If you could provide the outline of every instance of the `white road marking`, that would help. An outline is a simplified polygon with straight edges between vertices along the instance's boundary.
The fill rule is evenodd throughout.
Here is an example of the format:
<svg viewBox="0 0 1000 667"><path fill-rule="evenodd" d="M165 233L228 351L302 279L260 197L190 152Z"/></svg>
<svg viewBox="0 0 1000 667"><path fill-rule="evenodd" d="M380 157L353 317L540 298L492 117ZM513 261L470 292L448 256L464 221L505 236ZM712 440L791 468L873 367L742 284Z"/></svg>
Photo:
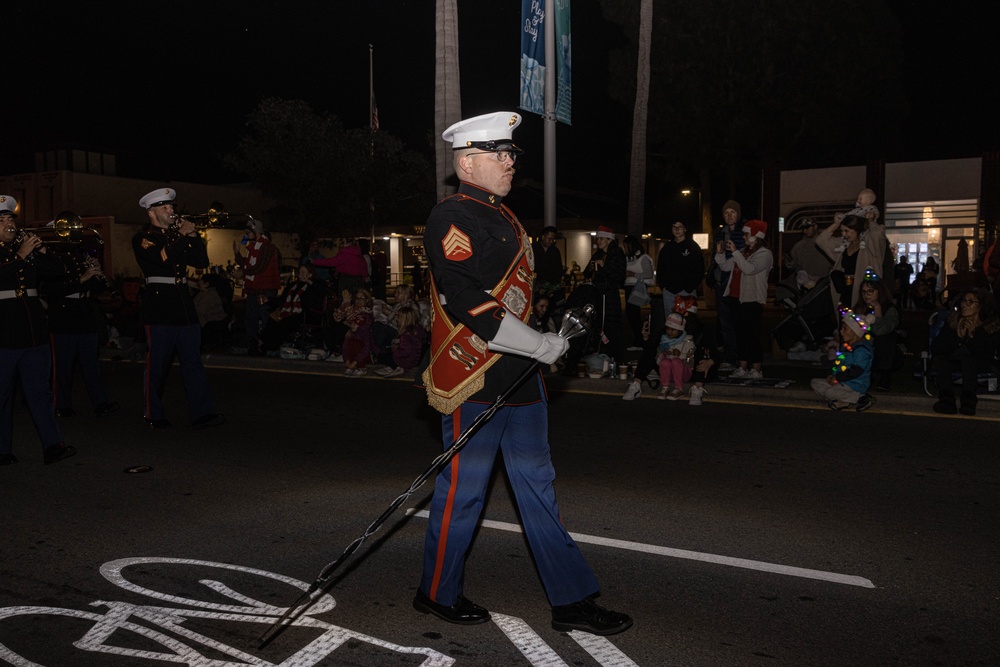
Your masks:
<svg viewBox="0 0 1000 667"><path fill-rule="evenodd" d="M567 663L536 633L522 619L494 612L490 612L490 618L529 661L533 667L568 667Z"/></svg>
<svg viewBox="0 0 1000 667"><path fill-rule="evenodd" d="M603 667L638 667L637 663L632 660L606 638L588 633L574 630L568 634Z"/></svg>
<svg viewBox="0 0 1000 667"><path fill-rule="evenodd" d="M659 546L576 533L569 533L576 542L605 546L620 549L693 560L778 574L813 579L866 588L875 588L874 584L868 579L862 577L764 562ZM521 525L485 519L481 522L482 526L512 532L523 532ZM429 518L429 511L411 508L406 510L406 514L422 518Z"/></svg>

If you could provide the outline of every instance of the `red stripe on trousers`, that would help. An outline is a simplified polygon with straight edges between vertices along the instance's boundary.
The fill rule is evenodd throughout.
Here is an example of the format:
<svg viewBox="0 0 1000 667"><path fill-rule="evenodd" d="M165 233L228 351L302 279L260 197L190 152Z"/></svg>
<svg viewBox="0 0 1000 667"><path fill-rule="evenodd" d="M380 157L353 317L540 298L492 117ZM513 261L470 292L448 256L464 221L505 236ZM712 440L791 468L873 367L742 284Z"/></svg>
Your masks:
<svg viewBox="0 0 1000 667"><path fill-rule="evenodd" d="M460 454L456 454L451 462L451 476L448 494L442 518L434 573L428 595L431 600L436 602L436 596L444 563L447 546L448 534L455 496L457 491L457 484L459 472L459 458ZM461 406L453 414L453 444L461 435Z"/></svg>

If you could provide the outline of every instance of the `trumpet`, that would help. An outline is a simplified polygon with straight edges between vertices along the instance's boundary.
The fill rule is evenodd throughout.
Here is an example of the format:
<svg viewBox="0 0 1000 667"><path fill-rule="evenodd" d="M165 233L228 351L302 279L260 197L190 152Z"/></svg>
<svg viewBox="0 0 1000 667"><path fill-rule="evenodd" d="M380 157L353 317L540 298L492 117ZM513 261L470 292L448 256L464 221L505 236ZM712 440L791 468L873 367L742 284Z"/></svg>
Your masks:
<svg viewBox="0 0 1000 667"><path fill-rule="evenodd" d="M193 222L192 217L188 215L175 214L170 217L172 221L167 230L174 232L180 231L179 230L181 223L186 221Z"/></svg>

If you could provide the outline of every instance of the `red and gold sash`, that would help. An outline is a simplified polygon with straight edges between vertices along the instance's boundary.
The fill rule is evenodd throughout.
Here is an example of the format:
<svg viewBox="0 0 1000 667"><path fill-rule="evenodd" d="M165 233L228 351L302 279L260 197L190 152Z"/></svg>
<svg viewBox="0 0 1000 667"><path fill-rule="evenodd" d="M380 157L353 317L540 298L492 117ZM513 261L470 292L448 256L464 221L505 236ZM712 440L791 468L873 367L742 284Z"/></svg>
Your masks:
<svg viewBox="0 0 1000 667"><path fill-rule="evenodd" d="M422 375L431 407L444 414L451 414L466 400L483 388L485 371L500 359L500 355L489 351L486 342L461 323L452 320L444 308L432 277L431 286L432 315L430 364ZM533 276L533 262L530 256L530 245L522 232L520 250L509 268L505 277L489 294L503 305L509 313L527 323L531 312L531 288ZM492 309L493 304L485 304Z"/></svg>

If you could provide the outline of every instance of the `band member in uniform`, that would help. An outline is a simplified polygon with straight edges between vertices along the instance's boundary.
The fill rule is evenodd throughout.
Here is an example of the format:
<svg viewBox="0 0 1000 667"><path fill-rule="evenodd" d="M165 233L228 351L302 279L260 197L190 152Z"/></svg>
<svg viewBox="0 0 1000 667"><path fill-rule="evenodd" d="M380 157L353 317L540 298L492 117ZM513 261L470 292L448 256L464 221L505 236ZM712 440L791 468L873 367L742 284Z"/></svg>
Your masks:
<svg viewBox="0 0 1000 667"><path fill-rule="evenodd" d="M515 216L501 201L511 188L514 164L521 150L512 143L512 131L521 121L517 113L499 112L462 121L446 130L442 137L454 147L454 166L461 182L458 192L437 205L428 220L424 242L432 276L433 323L430 364L422 375L432 407L443 413L444 447L451 444L534 360L548 366L566 352L567 342L554 333L539 333L528 326L534 263L528 238ZM547 398L540 373L524 384L437 477L425 541L423 575L413 603L416 609L459 625L487 622L490 613L463 596L464 562L481 513L497 452L500 448L537 569L552 609L552 626L559 631L580 630L602 635L616 634L632 626L631 617L599 607L593 599L600 592L597 580L560 519L553 488L554 473L548 444Z"/></svg>
<svg viewBox="0 0 1000 667"><path fill-rule="evenodd" d="M147 194L138 202L147 212L150 224L132 238L133 251L146 283L142 299L142 319L145 325L148 349L144 381L144 419L155 430L173 426L165 417L162 396L166 378L174 354L178 354L192 427L214 426L223 423L225 417L215 411L200 353L201 331L192 296L187 284L187 267L206 268L209 262L205 243L198 236L192 221L176 217L174 209L175 190L162 187Z"/></svg>
<svg viewBox="0 0 1000 667"><path fill-rule="evenodd" d="M63 259L67 271L56 280L45 281L41 287L48 304L48 314L54 362L53 375L53 387L57 417L68 417L76 414L71 405L73 378L76 362L79 361L82 376L96 416L102 418L119 410L119 404L110 399L101 377L98 358L99 344L98 333L102 325L101 314L96 308L90 296L107 290L110 285L96 260L88 254L79 254ZM72 211L64 211L56 218L79 219Z"/></svg>
<svg viewBox="0 0 1000 667"><path fill-rule="evenodd" d="M20 375L22 390L42 445L44 463L49 464L77 454L74 447L65 445L55 416L52 393L49 383L52 368L45 310L37 291L39 276L57 276L63 272L62 262L49 254L38 237L29 233L19 234L15 223L17 203L11 196L0 195L0 466L19 462L12 452L13 438L13 394L15 378Z"/></svg>

